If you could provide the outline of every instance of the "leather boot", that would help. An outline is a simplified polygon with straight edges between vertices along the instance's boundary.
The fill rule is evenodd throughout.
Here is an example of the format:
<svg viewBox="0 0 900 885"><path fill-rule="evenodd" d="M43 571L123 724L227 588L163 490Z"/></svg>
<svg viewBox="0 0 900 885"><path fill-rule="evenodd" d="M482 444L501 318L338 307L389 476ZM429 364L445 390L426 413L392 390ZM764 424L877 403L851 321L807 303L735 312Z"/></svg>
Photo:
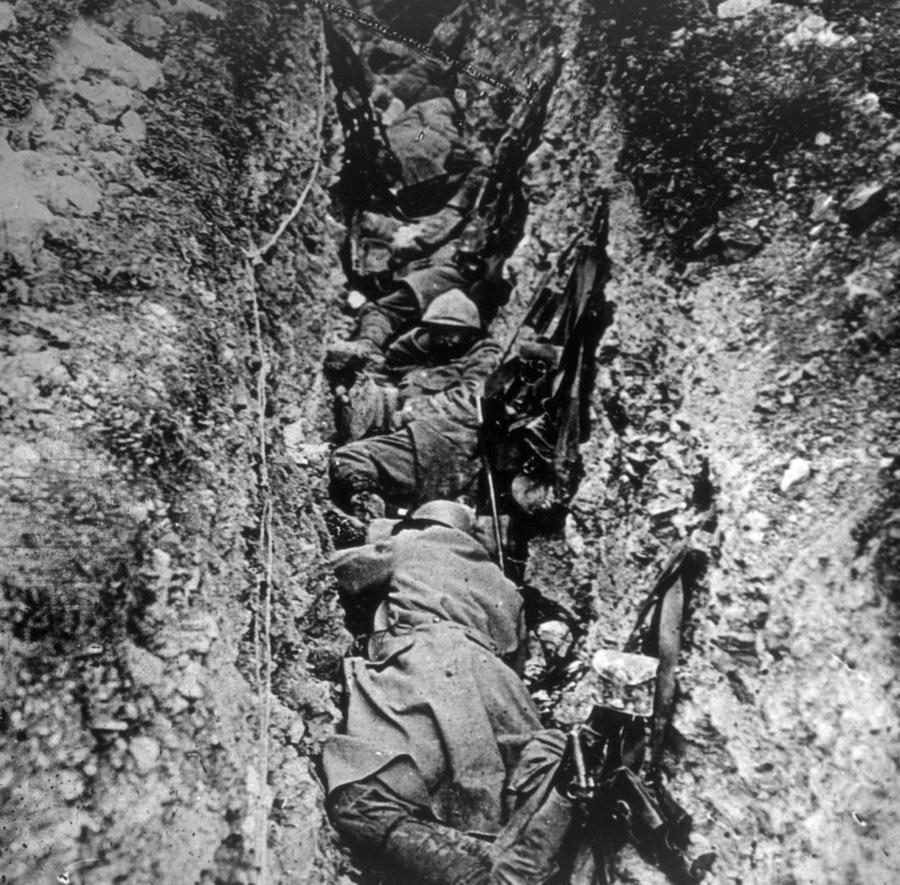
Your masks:
<svg viewBox="0 0 900 885"><path fill-rule="evenodd" d="M511 844L504 845L495 858L490 880L491 885L542 885L559 869L558 857L575 818L576 804L564 796L555 788L551 788L544 799L524 825L519 827Z"/></svg>
<svg viewBox="0 0 900 885"><path fill-rule="evenodd" d="M387 341L394 332L392 323L384 313L375 307L367 306L361 310L356 337L360 344L367 349L370 354L381 353Z"/></svg>
<svg viewBox="0 0 900 885"><path fill-rule="evenodd" d="M384 853L385 860L407 875L417 885L490 885L490 863L485 846L475 838L437 823L407 819L395 827L386 838Z"/></svg>

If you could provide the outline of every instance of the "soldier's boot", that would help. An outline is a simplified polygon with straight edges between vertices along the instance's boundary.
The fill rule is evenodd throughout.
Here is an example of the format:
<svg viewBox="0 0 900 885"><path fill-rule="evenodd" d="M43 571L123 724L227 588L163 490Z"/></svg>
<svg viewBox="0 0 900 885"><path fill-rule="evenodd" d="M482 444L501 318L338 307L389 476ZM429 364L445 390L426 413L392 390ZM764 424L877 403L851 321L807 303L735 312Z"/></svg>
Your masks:
<svg viewBox="0 0 900 885"><path fill-rule="evenodd" d="M554 787L549 790L547 795L538 807L522 824L514 820L509 824L513 838L500 838L496 844L494 860L490 881L491 885L542 885L558 872L560 855L576 817L577 808L574 801L564 796Z"/></svg>
<svg viewBox="0 0 900 885"><path fill-rule="evenodd" d="M335 341L325 349L325 359L322 365L322 370L329 381L338 382L351 382L354 375L364 369L369 361L369 347L357 341Z"/></svg>
<svg viewBox="0 0 900 885"><path fill-rule="evenodd" d="M371 354L373 359L377 359L376 354L380 356L380 361L383 365L384 358L383 353L385 345L394 332L393 325L383 312L374 307L365 306L361 311L356 336L357 342Z"/></svg>
<svg viewBox="0 0 900 885"><path fill-rule="evenodd" d="M409 880L417 885L490 885L490 860L486 849L480 841L464 833L433 822L420 821L408 818L392 829L385 842L384 854L385 860L407 875Z"/></svg>
<svg viewBox="0 0 900 885"><path fill-rule="evenodd" d="M385 421L384 410L385 389L378 386L370 374L364 373L357 376L350 388L340 383L334 386L333 414L335 423L336 439L341 443L354 441L381 430Z"/></svg>
<svg viewBox="0 0 900 885"><path fill-rule="evenodd" d="M344 549L365 544L367 526L365 522L342 511L333 505L327 505L322 512L324 521L336 550Z"/></svg>

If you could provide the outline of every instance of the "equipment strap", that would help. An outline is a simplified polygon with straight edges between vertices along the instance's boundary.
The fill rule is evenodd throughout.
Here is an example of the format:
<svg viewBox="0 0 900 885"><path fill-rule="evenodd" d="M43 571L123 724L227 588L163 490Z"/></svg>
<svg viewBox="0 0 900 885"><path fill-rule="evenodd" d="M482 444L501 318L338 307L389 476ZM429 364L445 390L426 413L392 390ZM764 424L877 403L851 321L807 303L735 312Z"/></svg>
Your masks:
<svg viewBox="0 0 900 885"><path fill-rule="evenodd" d="M675 673L681 646L681 635L686 601L693 575L692 561L696 552L685 544L670 557L651 592L641 607L636 624L625 647L630 650L640 645L645 653L651 652L660 660L656 681L650 743L650 771L657 769L662 759L664 737L672 712L676 684ZM651 612L651 635L642 642L638 634Z"/></svg>

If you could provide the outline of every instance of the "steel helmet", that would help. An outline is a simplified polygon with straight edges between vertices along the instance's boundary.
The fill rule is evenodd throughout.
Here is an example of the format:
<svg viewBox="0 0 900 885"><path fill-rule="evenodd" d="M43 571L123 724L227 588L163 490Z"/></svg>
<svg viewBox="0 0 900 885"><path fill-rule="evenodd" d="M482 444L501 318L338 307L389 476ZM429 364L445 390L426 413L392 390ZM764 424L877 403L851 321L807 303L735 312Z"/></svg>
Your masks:
<svg viewBox="0 0 900 885"><path fill-rule="evenodd" d="M422 322L438 325L462 327L481 330L482 326L480 314L478 309L474 302L469 299L461 289L453 288L436 297L428 306L424 312Z"/></svg>
<svg viewBox="0 0 900 885"><path fill-rule="evenodd" d="M473 510L465 505L449 500L435 500L423 504L412 513L409 518L413 520L421 520L438 523L470 534L475 526L475 515Z"/></svg>

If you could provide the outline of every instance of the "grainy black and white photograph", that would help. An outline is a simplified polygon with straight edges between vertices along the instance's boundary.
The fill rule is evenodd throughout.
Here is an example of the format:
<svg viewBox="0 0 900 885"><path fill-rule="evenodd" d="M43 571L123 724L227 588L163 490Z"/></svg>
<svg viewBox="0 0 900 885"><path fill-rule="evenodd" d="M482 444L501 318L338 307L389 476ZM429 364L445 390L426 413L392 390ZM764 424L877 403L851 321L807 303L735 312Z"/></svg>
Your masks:
<svg viewBox="0 0 900 885"><path fill-rule="evenodd" d="M863 0L0 0L0 884L27 885L896 885L900 868L900 2Z"/></svg>

